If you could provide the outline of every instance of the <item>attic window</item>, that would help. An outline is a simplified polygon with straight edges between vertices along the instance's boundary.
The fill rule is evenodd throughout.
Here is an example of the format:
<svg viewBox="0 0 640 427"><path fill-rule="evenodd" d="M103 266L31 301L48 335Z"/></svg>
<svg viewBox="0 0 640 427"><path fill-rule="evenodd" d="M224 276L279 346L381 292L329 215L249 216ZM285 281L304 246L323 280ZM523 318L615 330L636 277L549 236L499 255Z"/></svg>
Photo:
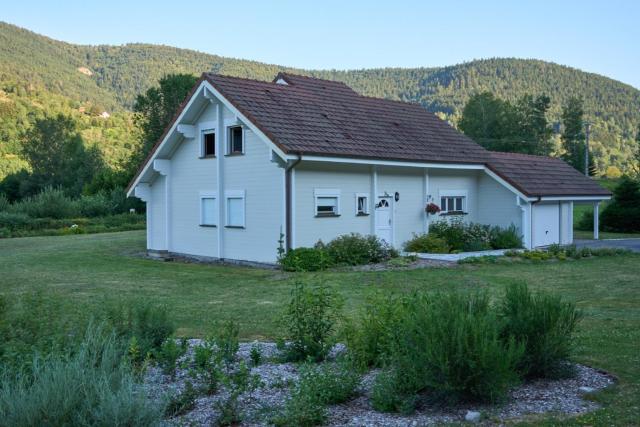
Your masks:
<svg viewBox="0 0 640 427"><path fill-rule="evenodd" d="M204 131L202 135L202 146L201 157L215 157L215 133L212 129L208 131Z"/></svg>
<svg viewBox="0 0 640 427"><path fill-rule="evenodd" d="M228 154L232 155L235 154L243 154L244 150L244 135L242 126L233 126L228 128L229 135L228 136L229 140L228 141Z"/></svg>
<svg viewBox="0 0 640 427"><path fill-rule="evenodd" d="M275 83L277 84L284 85L288 85L288 83L282 78L278 78Z"/></svg>

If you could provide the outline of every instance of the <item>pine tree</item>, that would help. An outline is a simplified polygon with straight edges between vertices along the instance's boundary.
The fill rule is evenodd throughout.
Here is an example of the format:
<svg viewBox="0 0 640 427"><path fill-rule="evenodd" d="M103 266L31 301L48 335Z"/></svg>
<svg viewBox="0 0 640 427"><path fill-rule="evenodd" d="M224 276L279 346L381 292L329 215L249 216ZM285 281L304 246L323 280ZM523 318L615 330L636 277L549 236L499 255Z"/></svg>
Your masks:
<svg viewBox="0 0 640 427"><path fill-rule="evenodd" d="M581 98L572 97L563 107L562 114L562 120L564 128L561 138L563 147L565 151L564 159L576 169L584 173L584 165L585 135L583 129L583 119L584 113L583 102Z"/></svg>

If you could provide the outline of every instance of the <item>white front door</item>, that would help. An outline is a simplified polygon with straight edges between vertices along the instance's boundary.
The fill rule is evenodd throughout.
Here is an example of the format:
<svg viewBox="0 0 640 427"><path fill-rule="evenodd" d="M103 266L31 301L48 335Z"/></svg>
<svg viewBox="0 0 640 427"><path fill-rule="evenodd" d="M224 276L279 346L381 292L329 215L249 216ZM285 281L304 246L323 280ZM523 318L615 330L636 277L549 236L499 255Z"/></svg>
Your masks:
<svg viewBox="0 0 640 427"><path fill-rule="evenodd" d="M533 227L533 247L547 246L553 244L559 243L559 232L560 214L559 203L541 203L539 204L534 204L532 213L533 217L532 225Z"/></svg>
<svg viewBox="0 0 640 427"><path fill-rule="evenodd" d="M388 244L392 245L392 197L379 197L376 206L376 234L380 239L385 240Z"/></svg>

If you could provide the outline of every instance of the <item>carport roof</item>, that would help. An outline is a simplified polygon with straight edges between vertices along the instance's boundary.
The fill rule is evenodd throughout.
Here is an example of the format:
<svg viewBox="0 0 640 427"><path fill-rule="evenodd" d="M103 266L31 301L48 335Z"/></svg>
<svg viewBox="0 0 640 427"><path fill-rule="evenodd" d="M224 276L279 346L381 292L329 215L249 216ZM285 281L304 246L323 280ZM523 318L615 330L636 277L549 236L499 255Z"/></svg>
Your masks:
<svg viewBox="0 0 640 427"><path fill-rule="evenodd" d="M489 160L485 166L527 196L532 197L561 197L580 196L609 197L612 193L602 187L593 179L582 174L562 160L557 158L530 155L515 153L491 152Z"/></svg>

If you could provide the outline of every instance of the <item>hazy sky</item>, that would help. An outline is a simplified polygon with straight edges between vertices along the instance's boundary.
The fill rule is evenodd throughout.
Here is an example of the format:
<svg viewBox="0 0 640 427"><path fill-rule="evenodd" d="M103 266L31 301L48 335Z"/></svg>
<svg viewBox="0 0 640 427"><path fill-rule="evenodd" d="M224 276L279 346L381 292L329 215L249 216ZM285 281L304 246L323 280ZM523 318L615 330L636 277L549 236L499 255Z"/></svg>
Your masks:
<svg viewBox="0 0 640 427"><path fill-rule="evenodd" d="M118 44L137 42L164 44L227 56L304 68L343 69L385 67L443 66L486 57L514 57L543 59L605 75L640 88L640 0L574 1L399 1L261 1L200 1L182 0L145 2L133 0L125 1L18 1L0 0L0 19L57 39L80 44Z"/></svg>

